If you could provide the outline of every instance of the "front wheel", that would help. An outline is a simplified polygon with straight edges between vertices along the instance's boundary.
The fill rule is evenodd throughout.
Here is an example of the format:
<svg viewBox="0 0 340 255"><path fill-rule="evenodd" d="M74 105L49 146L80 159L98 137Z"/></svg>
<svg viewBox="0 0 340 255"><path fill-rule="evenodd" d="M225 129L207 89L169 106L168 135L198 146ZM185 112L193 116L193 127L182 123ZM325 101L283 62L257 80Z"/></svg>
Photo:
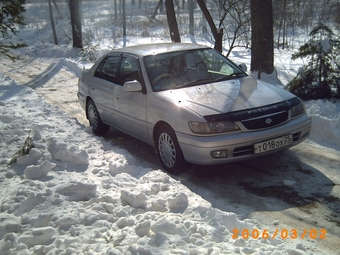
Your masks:
<svg viewBox="0 0 340 255"><path fill-rule="evenodd" d="M87 104L86 111L87 109L87 116L92 127L94 135L95 134L101 136L106 134L109 130L109 126L103 123L101 119L97 109L93 101L91 100L89 100Z"/></svg>
<svg viewBox="0 0 340 255"><path fill-rule="evenodd" d="M167 172L174 174L179 174L184 171L185 161L183 154L177 140L175 133L171 127L167 125L162 125L157 132L157 147L158 155L160 159L162 165Z"/></svg>

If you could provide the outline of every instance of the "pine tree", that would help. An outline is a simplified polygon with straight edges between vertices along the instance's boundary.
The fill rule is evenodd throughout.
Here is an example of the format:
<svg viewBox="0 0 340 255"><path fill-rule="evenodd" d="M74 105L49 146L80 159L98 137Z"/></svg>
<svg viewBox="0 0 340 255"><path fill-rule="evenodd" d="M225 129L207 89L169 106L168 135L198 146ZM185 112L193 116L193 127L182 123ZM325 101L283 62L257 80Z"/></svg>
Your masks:
<svg viewBox="0 0 340 255"><path fill-rule="evenodd" d="M332 30L323 24L319 24L309 33L310 40L299 48L298 52L292 55L292 59L302 58L306 58L309 60L307 65L304 66L299 73L288 85L288 90L305 100L316 99L320 99L334 97L340 97L340 67L338 58L340 51L340 41L337 40Z"/></svg>
<svg viewBox="0 0 340 255"><path fill-rule="evenodd" d="M25 0L18 0L14 1L10 0L2 0L0 3L0 32L3 38L9 35L9 33L17 33L16 25L24 25L24 20L22 14L25 10L24 3L25 5ZM15 45L11 43L9 44L5 44L0 41L0 54L8 57L13 60L16 58L9 54L9 49L23 46L25 45L19 44Z"/></svg>

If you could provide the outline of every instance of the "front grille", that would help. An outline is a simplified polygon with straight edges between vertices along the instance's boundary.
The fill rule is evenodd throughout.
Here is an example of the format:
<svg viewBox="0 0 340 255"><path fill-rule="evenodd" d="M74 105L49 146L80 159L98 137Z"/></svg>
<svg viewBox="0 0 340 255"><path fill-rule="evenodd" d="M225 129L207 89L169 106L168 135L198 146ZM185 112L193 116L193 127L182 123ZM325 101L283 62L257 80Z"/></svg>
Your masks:
<svg viewBox="0 0 340 255"><path fill-rule="evenodd" d="M242 156L254 154L254 150L253 148L254 146L252 145L248 145L250 146L239 147L234 149L233 153L233 157L237 157Z"/></svg>
<svg viewBox="0 0 340 255"><path fill-rule="evenodd" d="M293 136L293 142L295 142L299 140L301 136L301 132L296 132L298 133L294 133Z"/></svg>
<svg viewBox="0 0 340 255"><path fill-rule="evenodd" d="M248 130L252 130L261 129L272 127L283 123L287 121L288 119L288 111L283 111L285 112L281 112L256 118L241 121L241 122Z"/></svg>

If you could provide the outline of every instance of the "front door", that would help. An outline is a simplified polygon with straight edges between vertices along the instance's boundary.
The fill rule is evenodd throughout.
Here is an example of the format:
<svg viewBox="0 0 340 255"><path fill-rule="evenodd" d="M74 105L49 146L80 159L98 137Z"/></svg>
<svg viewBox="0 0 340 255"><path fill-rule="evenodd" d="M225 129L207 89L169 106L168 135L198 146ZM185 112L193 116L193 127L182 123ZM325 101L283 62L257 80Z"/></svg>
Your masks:
<svg viewBox="0 0 340 255"><path fill-rule="evenodd" d="M146 110L147 96L143 79L141 72L138 58L134 56L130 55L124 55L119 69L118 80L117 84L115 84L114 92L113 105L114 109L117 110L117 124L121 129L130 134L140 139L144 140L148 140L147 125L147 117ZM124 83L128 81L132 81L136 80L140 82L143 88L142 91L136 92L128 92L124 90Z"/></svg>

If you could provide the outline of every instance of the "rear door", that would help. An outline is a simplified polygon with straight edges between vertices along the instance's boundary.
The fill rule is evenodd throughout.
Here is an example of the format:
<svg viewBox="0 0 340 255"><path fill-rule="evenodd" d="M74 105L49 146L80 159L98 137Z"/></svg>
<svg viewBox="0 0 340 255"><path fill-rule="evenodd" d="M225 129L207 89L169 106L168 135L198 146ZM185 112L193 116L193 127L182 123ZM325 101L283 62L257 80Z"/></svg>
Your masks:
<svg viewBox="0 0 340 255"><path fill-rule="evenodd" d="M93 79L94 81L91 85L91 96L95 103L101 117L103 121L112 124L110 125L115 125L116 114L113 105L115 84L117 83L118 75L118 69L121 58L120 54L116 54L114 55L110 55L103 59L103 60L96 70Z"/></svg>

